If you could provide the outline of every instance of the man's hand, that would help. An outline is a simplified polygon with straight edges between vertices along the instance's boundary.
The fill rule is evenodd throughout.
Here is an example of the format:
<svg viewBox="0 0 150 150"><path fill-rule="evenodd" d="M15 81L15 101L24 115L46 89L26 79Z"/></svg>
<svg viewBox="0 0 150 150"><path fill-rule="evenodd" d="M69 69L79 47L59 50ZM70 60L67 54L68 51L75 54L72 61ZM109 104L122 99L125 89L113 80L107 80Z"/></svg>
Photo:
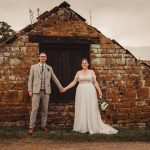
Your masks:
<svg viewBox="0 0 150 150"><path fill-rule="evenodd" d="M33 95L31 91L29 93L30 98L31 96L32 98L32 94Z"/></svg>

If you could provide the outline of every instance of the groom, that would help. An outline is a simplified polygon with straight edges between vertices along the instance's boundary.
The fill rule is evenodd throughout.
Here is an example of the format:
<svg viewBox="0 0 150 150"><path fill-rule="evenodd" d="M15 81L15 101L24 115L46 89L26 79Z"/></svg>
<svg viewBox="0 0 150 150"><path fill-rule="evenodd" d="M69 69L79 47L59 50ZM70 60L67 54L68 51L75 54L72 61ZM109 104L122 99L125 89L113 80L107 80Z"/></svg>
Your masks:
<svg viewBox="0 0 150 150"><path fill-rule="evenodd" d="M39 56L39 63L36 64L31 66L30 71L29 79L28 84L28 88L29 96L32 97L32 105L31 110L29 127L28 134L31 135L33 134L35 125L36 117L40 101L40 98L42 103L41 118L41 128L45 131L47 132L48 130L46 127L47 121L47 117L49 101L49 96L51 92L51 87L50 80L52 79L59 89L60 92L64 91L63 90L63 88L53 71L52 67L46 64L47 57L46 53L42 52Z"/></svg>

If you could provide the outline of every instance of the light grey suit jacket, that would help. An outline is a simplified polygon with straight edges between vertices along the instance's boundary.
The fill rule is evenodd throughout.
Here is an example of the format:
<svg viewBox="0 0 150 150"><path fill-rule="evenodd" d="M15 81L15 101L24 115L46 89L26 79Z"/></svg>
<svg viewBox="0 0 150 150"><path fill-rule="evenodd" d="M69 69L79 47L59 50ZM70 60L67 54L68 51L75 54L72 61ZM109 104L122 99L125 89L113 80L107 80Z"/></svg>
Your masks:
<svg viewBox="0 0 150 150"><path fill-rule="evenodd" d="M30 69L30 72L28 84L28 91L30 91L34 93L38 93L40 92L41 84L41 75L40 64L38 63L39 64L32 65ZM54 73L52 67L48 66L50 65L45 64L45 70L44 68L45 76L45 90L46 94L50 94L51 92L51 87L50 80L52 79L59 89L63 88L62 87L62 86Z"/></svg>

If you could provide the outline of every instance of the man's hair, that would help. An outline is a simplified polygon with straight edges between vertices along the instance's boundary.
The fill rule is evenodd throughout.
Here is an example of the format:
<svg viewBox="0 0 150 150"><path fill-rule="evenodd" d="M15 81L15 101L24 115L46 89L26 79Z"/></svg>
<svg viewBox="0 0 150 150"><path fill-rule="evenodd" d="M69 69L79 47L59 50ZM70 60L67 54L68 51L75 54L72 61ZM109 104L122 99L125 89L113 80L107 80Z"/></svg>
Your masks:
<svg viewBox="0 0 150 150"><path fill-rule="evenodd" d="M39 57L41 54L45 54L46 56L48 55L44 52L40 52Z"/></svg>

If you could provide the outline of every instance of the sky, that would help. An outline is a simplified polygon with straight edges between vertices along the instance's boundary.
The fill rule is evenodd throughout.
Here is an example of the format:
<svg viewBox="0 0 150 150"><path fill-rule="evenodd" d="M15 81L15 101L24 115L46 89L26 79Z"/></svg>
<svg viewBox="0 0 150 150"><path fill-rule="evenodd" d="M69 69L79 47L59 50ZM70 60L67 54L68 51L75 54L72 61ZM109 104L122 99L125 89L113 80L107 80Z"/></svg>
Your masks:
<svg viewBox="0 0 150 150"><path fill-rule="evenodd" d="M141 59L150 60L150 0L66 0L70 4L72 9L78 13L87 20L87 23L90 24L90 23L100 31L107 37L111 39L115 39L118 42L124 47L129 49L136 57ZM0 21L4 21L11 25L12 29L18 31L30 24L30 20L29 9L33 10L35 21L37 16L37 8L39 8L41 13L48 11L57 6L65 0L1 0L0 1ZM90 11L91 13L91 22L90 19Z"/></svg>

